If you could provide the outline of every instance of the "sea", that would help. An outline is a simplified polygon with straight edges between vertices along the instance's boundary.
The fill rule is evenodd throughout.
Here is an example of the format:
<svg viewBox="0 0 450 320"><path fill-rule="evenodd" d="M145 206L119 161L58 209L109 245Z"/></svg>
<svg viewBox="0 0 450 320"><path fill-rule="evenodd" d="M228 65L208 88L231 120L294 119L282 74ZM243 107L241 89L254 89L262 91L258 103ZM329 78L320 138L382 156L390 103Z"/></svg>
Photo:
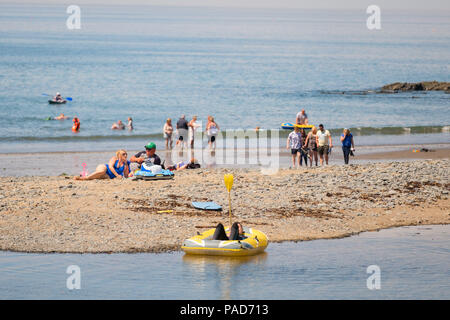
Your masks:
<svg viewBox="0 0 450 320"><path fill-rule="evenodd" d="M277 132L282 146L289 131L281 130L281 123L295 121L295 115L304 108L312 125L321 123L335 135L339 135L344 127L351 128L357 145L385 145L450 142L450 94L442 92L375 93L382 86L393 82L450 81L450 21L448 12L382 11L381 30L369 30L366 23L368 16L363 6L360 10L262 9L155 6L79 5L80 29L71 29L66 25L71 15L66 4L18 4L1 2L0 10L0 153L91 151L138 150L151 141L156 142L158 148L164 147L162 129L167 118L173 119L174 125L183 113L188 120L196 114L204 130L208 114L212 115L222 131L259 129ZM110 126L120 119L126 124L128 116L133 118L134 130L112 131ZM48 100L57 92L73 99L62 105L49 105ZM72 120L76 115L82 123L79 133L71 132ZM46 120L62 113L71 118L64 121ZM205 137L201 146L208 145Z"/></svg>

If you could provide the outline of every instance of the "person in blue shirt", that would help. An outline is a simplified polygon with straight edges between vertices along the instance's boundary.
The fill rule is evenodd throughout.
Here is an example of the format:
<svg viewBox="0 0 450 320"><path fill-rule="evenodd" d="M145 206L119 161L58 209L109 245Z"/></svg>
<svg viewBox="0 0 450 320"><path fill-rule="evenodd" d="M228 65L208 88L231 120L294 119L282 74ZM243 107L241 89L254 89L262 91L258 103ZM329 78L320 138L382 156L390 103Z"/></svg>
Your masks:
<svg viewBox="0 0 450 320"><path fill-rule="evenodd" d="M102 164L98 165L95 172L90 175L86 177L76 176L73 178L76 180L82 180L105 179L124 178L128 178L130 161L127 160L127 152L124 150L118 150L115 157L114 155L107 164Z"/></svg>
<svg viewBox="0 0 450 320"><path fill-rule="evenodd" d="M345 164L349 164L349 157L353 152L355 150L354 146L354 142L352 134L351 134L349 129L345 128L342 135L341 135L340 139L342 143L342 147L344 156L344 160Z"/></svg>

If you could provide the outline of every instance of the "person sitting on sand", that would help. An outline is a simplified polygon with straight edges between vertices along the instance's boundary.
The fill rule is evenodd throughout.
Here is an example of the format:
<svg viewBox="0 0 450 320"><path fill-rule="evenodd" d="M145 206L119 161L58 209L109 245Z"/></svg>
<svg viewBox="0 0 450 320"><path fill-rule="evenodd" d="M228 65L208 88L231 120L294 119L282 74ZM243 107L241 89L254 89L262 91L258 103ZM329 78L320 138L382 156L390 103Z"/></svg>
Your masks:
<svg viewBox="0 0 450 320"><path fill-rule="evenodd" d="M130 161L137 164L137 169L141 168L142 163L146 162L145 163L148 167L155 165L161 165L161 160L159 156L155 154L156 150L156 144L152 142L150 142L145 146L145 150L140 152L139 152L130 158ZM136 165L132 170L133 172L136 168Z"/></svg>
<svg viewBox="0 0 450 320"><path fill-rule="evenodd" d="M218 224L214 233L212 240L225 240L223 241L230 240L242 240L244 232L241 223L237 222L234 222L231 228L230 234L229 238L226 234L223 224L221 223Z"/></svg>
<svg viewBox="0 0 450 320"><path fill-rule="evenodd" d="M108 164L104 164L98 165L95 172L90 175L85 177L77 176L74 177L75 180L84 180L105 179L124 178L128 178L130 161L127 161L127 152L124 150L118 150L115 155L109 160Z"/></svg>
<svg viewBox="0 0 450 320"><path fill-rule="evenodd" d="M54 118L56 120L65 120L69 118L69 117L64 115L64 113L61 113L59 116Z"/></svg>
<svg viewBox="0 0 450 320"><path fill-rule="evenodd" d="M176 164L167 168L167 170L174 171L174 170L179 171L177 170L191 169L200 168L200 166L195 158L193 158L189 161L183 161L179 162Z"/></svg>
<svg viewBox="0 0 450 320"><path fill-rule="evenodd" d="M117 123L113 123L112 127L110 128L113 130L124 130L125 128L125 126L121 120L117 120L119 121Z"/></svg>

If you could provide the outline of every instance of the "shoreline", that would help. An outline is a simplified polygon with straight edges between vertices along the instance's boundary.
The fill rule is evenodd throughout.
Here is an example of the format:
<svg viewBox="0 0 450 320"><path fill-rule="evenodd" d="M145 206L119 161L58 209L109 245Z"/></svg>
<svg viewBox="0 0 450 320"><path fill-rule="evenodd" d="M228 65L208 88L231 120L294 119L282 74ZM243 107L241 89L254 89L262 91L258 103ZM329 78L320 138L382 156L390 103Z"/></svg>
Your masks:
<svg viewBox="0 0 450 320"><path fill-rule="evenodd" d="M77 152L61 151L59 152L24 153L14 153L0 154L0 177L41 176L79 175L83 170L84 166L88 172L93 172L98 164L107 163L116 151L83 151ZM381 146L357 146L355 156L350 158L350 164L361 164L383 162L395 160L404 161L427 159L432 160L450 158L450 144L438 143L440 144L428 144ZM224 157L223 149L219 149L213 154L207 150L195 149L194 156L204 168L257 169L261 168L255 161L256 150L248 149L227 150L226 156ZM267 150L261 149L259 159L263 164L273 161L277 161L279 168L284 169L292 166L291 153L284 148L280 148L278 156L274 159L264 154ZM160 150L156 152L168 166L179 161L189 160L192 156L190 149L180 153L174 150ZM330 157L329 165L344 165L343 155L340 145L334 147ZM416 153L411 150L425 148L433 151ZM130 157L139 151L128 150ZM251 162L249 156L253 157Z"/></svg>
<svg viewBox="0 0 450 320"><path fill-rule="evenodd" d="M102 180L83 182L75 181L68 177L0 177L0 251L47 253L114 253L167 252L179 250L183 240L214 226L219 222L228 223L227 195L223 182L223 174L233 172L235 179L232 194L233 220L258 229L267 234L270 242L299 241L340 238L365 232L395 227L417 225L450 224L449 175L450 163L448 159L436 160L421 160L405 162L383 162L341 166L331 166L308 169L282 169L273 175L262 175L258 169L226 169L222 168L189 170L177 172L174 181L160 181ZM190 201L214 201L223 206L223 212L212 212L196 210L190 205ZM170 208L174 213L156 213Z"/></svg>

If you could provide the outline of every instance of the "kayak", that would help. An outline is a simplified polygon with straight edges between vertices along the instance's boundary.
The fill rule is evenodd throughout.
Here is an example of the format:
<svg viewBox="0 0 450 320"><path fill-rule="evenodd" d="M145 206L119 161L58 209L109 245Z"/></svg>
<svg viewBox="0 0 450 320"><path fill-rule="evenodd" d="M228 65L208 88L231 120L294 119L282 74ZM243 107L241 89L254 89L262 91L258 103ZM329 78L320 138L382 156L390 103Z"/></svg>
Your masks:
<svg viewBox="0 0 450 320"><path fill-rule="evenodd" d="M307 130L312 129L313 125L300 125L289 123L282 123L281 125L282 129L294 130L294 127L298 127L298 128Z"/></svg>
<svg viewBox="0 0 450 320"><path fill-rule="evenodd" d="M52 100L48 100L49 104L64 104L68 101L65 100L59 101Z"/></svg>
<svg viewBox="0 0 450 320"><path fill-rule="evenodd" d="M212 240L215 230L215 228L206 231L200 234L185 240L180 248L187 254L200 255L238 256L245 256L254 255L263 252L268 245L268 237L262 232L253 228L243 227L244 237L242 240ZM225 231L229 231L228 227Z"/></svg>

